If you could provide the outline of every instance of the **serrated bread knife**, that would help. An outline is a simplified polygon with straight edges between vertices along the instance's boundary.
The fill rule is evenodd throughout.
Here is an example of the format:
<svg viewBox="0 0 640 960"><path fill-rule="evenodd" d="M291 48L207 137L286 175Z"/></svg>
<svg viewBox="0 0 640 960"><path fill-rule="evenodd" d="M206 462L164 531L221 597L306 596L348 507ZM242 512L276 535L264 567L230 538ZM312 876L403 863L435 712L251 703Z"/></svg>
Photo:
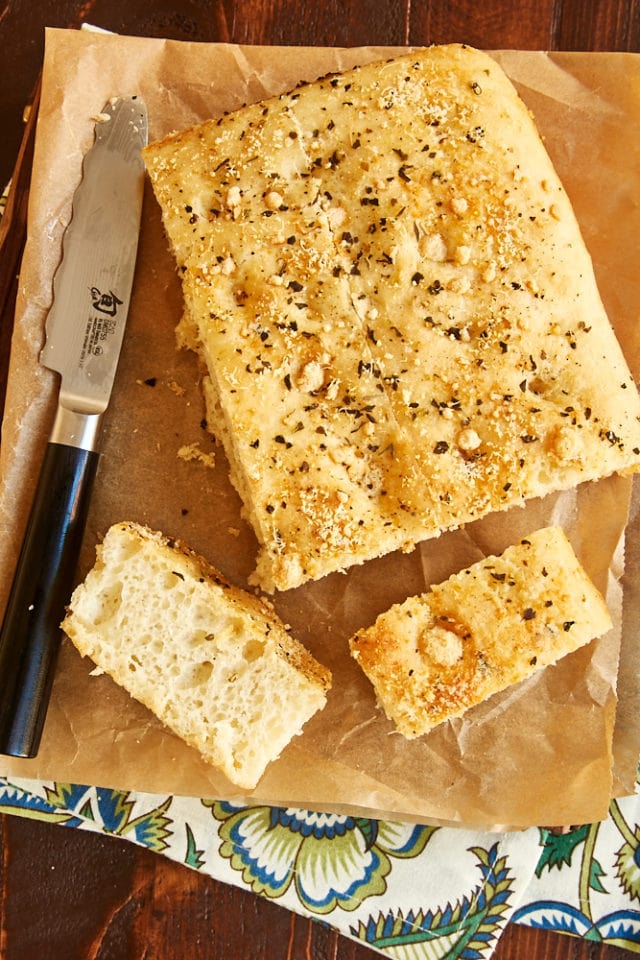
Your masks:
<svg viewBox="0 0 640 960"><path fill-rule="evenodd" d="M71 220L64 234L62 258L53 281L53 301L46 323L46 340L39 362L60 374L58 407L43 462L0 634L0 753L31 758L38 752L61 635L59 626L70 597L97 464L102 417L109 403L123 338L133 282L142 207L144 172L141 150L147 141L147 108L139 97L112 98L95 118L95 141L84 157L82 178L74 196Z"/></svg>

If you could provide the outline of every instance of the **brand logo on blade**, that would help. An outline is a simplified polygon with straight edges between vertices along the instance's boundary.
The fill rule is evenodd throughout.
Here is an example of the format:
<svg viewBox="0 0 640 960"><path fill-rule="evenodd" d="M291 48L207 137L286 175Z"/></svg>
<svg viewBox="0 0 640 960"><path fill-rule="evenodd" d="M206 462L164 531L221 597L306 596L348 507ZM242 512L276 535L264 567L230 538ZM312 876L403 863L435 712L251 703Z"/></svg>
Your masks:
<svg viewBox="0 0 640 960"><path fill-rule="evenodd" d="M92 302L95 309L101 313L112 317L116 316L118 307L123 302L111 291L105 293L101 292L97 287L92 287L91 292Z"/></svg>
<svg viewBox="0 0 640 960"><path fill-rule="evenodd" d="M90 290L91 302L95 313L88 318L85 330L80 359L80 366L83 365L88 356L100 357L104 352L104 346L107 339L116 329L116 319L118 308L123 302L113 291L103 292L94 286Z"/></svg>

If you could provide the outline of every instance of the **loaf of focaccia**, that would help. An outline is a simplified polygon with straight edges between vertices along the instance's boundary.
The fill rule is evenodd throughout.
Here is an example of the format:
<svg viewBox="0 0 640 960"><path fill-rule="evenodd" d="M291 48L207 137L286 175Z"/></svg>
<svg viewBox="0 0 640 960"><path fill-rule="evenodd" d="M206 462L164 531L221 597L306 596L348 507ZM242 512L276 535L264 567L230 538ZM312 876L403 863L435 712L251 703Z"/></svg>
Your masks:
<svg viewBox="0 0 640 960"><path fill-rule="evenodd" d="M529 676L611 629L611 620L603 599L583 569L563 531L556 526L539 530L498 557L490 556L435 586L428 593L411 598L381 614L373 625L350 638L350 651L372 683L381 706L407 739L416 738L447 719L459 716L488 697Z"/></svg>
<svg viewBox="0 0 640 960"><path fill-rule="evenodd" d="M74 592L62 627L81 654L90 657L96 665L153 712L166 725L241 788L253 789L267 767L316 712L324 707L332 676L285 628L270 604L227 583L218 571L184 547L137 523L114 523L99 546L95 566Z"/></svg>
<svg viewBox="0 0 640 960"><path fill-rule="evenodd" d="M640 464L640 406L635 386L598 294L591 263L570 204L528 112L500 67L489 56L465 46L436 47L327 77L154 143L143 153L182 280L185 305L179 340L197 351L205 363L209 427L224 441L231 472L260 545L255 581L268 590L285 589L433 536L497 510Z"/></svg>

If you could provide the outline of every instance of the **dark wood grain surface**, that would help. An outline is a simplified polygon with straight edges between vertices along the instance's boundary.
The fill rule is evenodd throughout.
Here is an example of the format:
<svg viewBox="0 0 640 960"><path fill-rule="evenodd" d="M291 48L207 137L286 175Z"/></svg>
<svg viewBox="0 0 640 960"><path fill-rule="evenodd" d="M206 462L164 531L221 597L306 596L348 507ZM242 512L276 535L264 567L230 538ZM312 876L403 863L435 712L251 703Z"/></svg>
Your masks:
<svg viewBox="0 0 640 960"><path fill-rule="evenodd" d="M640 2L626 0L362 0L118 0L2 0L0 14L0 185L15 171L15 188L0 236L0 404L3 396L28 193L31 140L24 107L36 98L46 26L77 28L84 21L122 33L205 41L345 46L366 44L411 45L460 41L484 48L640 51ZM282 907L206 877L127 842L21 818L2 816L0 820L0 960L237 960L369 960L376 954L319 924L290 914ZM618 960L631 954L621 949L510 925L494 953L496 960Z"/></svg>

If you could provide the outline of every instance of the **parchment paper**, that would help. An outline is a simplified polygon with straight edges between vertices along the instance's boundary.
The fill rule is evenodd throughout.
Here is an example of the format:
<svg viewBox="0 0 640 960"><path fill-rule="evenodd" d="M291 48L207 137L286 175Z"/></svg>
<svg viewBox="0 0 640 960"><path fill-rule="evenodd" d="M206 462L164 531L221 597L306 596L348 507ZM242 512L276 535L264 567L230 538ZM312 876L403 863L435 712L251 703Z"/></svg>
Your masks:
<svg viewBox="0 0 640 960"><path fill-rule="evenodd" d="M409 555L395 554L274 597L276 608L295 634L335 675L328 704L270 767L251 798L243 796L105 676L90 676L91 666L64 640L40 754L33 760L0 759L1 774L142 790L352 811L367 815L498 828L591 822L606 817L611 796L633 791L640 741L638 679L638 556L631 550L625 571L626 526L637 541L631 479L615 477L484 520L425 544ZM387 48L339 50L208 45L48 30L30 206L29 235L21 276L0 462L0 603L5 601L56 399L56 377L37 364L56 265L84 152L93 138L93 117L111 96L136 92L148 102L151 139L336 69L401 52ZM562 523L587 570L606 596L616 627L605 637L418 741L406 742L378 710L370 685L348 654L346 638L392 604L551 521ZM106 417L102 458L77 579L93 564L95 545L114 520L133 519L185 540L242 587L255 566L256 540L240 516L240 502L228 480L225 456L202 426L203 409L196 358L175 348L174 329L182 309L180 289L151 190L147 188L133 303L112 402ZM533 112L574 205L594 262L603 298L635 375L640 371L640 284L636 250L640 227L640 133L640 62L634 55L505 53L496 54ZM177 456L186 445L215 456L215 466Z"/></svg>

